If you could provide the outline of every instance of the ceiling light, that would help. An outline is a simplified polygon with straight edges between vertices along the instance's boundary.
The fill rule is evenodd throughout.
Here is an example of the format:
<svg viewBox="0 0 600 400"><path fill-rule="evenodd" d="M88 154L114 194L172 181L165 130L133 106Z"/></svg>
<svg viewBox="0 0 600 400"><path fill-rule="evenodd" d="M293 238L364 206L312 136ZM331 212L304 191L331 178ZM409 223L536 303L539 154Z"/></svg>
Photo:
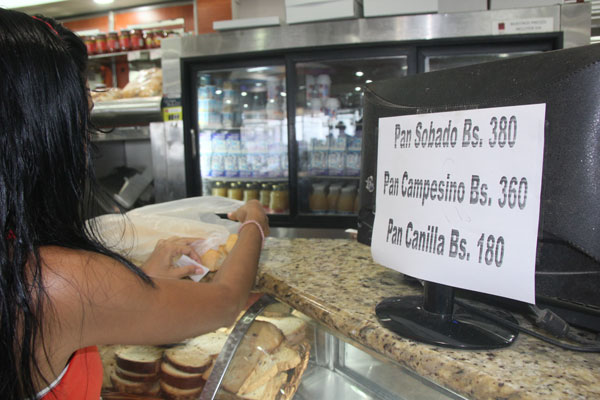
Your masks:
<svg viewBox="0 0 600 400"><path fill-rule="evenodd" d="M361 77L365 74L361 71L356 71L355 74L355 76L360 77Z"/></svg>
<svg viewBox="0 0 600 400"><path fill-rule="evenodd" d="M110 4L114 2L114 0L95 0L93 1L97 4Z"/></svg>
<svg viewBox="0 0 600 400"><path fill-rule="evenodd" d="M0 7L8 9L34 6L59 2L65 0L0 0Z"/></svg>

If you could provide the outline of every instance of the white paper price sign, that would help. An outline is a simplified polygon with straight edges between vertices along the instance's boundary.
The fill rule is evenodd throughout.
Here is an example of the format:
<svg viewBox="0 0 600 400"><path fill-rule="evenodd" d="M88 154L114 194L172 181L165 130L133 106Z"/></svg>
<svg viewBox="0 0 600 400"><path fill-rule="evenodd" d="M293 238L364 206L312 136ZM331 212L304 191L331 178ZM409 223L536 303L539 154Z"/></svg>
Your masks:
<svg viewBox="0 0 600 400"><path fill-rule="evenodd" d="M535 266L543 161L545 104L527 105L381 118L379 124L376 206L376 214L371 247L374 261L419 279L534 303L535 299Z"/></svg>

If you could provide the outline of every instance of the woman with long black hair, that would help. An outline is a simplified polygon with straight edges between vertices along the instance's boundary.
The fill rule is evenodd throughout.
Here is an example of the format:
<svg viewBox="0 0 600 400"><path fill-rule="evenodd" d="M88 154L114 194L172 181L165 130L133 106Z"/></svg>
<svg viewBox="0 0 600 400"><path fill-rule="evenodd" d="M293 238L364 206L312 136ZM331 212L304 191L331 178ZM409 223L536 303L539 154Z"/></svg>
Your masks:
<svg viewBox="0 0 600 400"><path fill-rule="evenodd" d="M175 270L171 265L173 257L183 254L198 258L189 245L191 239L174 239L160 242L148 262L139 268L103 246L91 226L86 225L86 199L95 182L90 155L90 118L91 102L86 80L87 49L78 36L51 19L0 9L0 235L0 399L99 399L102 371L96 344L157 344L174 342L231 324L245 304L255 278L261 246L268 231L268 221L259 202L248 203L229 216L242 222L238 242L211 283L201 283L173 278L192 273L193 269Z"/></svg>

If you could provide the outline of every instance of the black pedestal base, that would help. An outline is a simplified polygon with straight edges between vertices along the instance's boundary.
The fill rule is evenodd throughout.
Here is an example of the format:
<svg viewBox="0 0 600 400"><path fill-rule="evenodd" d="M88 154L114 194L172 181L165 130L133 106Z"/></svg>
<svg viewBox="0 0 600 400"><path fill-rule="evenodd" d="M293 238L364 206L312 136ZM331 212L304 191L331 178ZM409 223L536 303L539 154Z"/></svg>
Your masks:
<svg viewBox="0 0 600 400"><path fill-rule="evenodd" d="M432 313L423 309L423 296L387 297L376 306L376 315L383 326L403 337L430 344L454 348L479 350L499 348L509 346L516 338L519 332L498 325L490 320L468 311L455 302L452 314L442 314ZM487 311L516 324L519 323L510 314L497 310L485 309Z"/></svg>

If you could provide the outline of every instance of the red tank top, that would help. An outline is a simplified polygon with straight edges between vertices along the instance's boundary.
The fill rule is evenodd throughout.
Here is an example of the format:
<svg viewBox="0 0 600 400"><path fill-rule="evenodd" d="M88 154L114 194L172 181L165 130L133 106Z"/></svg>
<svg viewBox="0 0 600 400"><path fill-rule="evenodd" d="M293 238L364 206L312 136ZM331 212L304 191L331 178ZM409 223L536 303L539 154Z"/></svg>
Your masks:
<svg viewBox="0 0 600 400"><path fill-rule="evenodd" d="M97 346L90 346L76 351L71 358L65 370L50 387L39 393L37 397L40 400L68 400L72 399L89 400L98 400L100 397L103 375L103 370L102 363Z"/></svg>

